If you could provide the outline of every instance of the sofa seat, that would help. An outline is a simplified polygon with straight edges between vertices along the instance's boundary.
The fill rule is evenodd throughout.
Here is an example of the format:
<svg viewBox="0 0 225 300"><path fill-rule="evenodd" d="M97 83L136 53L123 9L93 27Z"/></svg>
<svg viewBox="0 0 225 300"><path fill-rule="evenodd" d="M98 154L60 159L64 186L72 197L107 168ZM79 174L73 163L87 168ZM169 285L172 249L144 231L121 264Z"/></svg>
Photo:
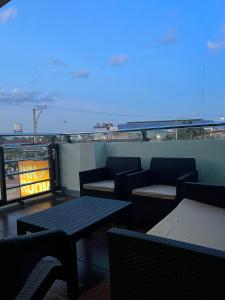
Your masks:
<svg viewBox="0 0 225 300"><path fill-rule="evenodd" d="M146 233L148 234L166 238L180 241L198 245L225 251L225 236L224 232L225 224L225 209L214 206L209 205L199 202L187 199L183 199L177 207L161 221L155 226L150 230Z"/></svg>
<svg viewBox="0 0 225 300"><path fill-rule="evenodd" d="M142 196L147 197L158 198L162 199L175 200L176 198L176 186L162 185L158 184L160 185L151 185L138 188L132 190L132 195Z"/></svg>
<svg viewBox="0 0 225 300"><path fill-rule="evenodd" d="M83 184L83 189L90 190L94 190L106 192L114 192L115 187L115 183L114 180L105 180L101 181L94 182Z"/></svg>

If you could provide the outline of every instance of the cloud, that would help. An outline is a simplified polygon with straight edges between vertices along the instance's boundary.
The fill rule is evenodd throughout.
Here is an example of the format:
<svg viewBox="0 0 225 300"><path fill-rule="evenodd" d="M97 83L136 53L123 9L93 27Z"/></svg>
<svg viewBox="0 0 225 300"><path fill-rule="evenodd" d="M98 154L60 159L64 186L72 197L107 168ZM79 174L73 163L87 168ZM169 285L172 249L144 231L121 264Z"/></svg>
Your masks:
<svg viewBox="0 0 225 300"><path fill-rule="evenodd" d="M151 42L145 45L145 48L152 48L150 49L165 47L173 45L177 43L177 32L176 28L171 28L167 30L164 35L161 36L158 40L154 41Z"/></svg>
<svg viewBox="0 0 225 300"><path fill-rule="evenodd" d="M6 9L4 11L0 12L0 24L1 24L5 23L11 19L15 18L17 14L17 9L15 8L10 8Z"/></svg>
<svg viewBox="0 0 225 300"><path fill-rule="evenodd" d="M209 40L206 45L209 50L214 51L218 51L224 48L225 46L225 38L217 41L211 41Z"/></svg>
<svg viewBox="0 0 225 300"><path fill-rule="evenodd" d="M88 79L90 76L90 72L86 69L83 69L73 72L70 73L73 79L74 78L79 78Z"/></svg>
<svg viewBox="0 0 225 300"><path fill-rule="evenodd" d="M223 49L224 47L225 49L225 24L222 24L219 29L221 33L220 34L220 38L219 38L215 40L208 40L207 44L206 42L206 47L211 51L217 52L218 51Z"/></svg>
<svg viewBox="0 0 225 300"><path fill-rule="evenodd" d="M120 55L116 55L109 58L108 63L110 65L114 66L118 66L125 65L128 61L128 56L125 54L118 54Z"/></svg>
<svg viewBox="0 0 225 300"><path fill-rule="evenodd" d="M29 103L33 104L42 103L46 103L52 102L56 99L56 95L52 94L44 94L39 92L33 91L27 91L16 88L9 90L0 89L0 104L19 105Z"/></svg>
<svg viewBox="0 0 225 300"><path fill-rule="evenodd" d="M160 39L159 44L161 46L167 46L172 45L177 43L177 32L175 28L173 28L169 29Z"/></svg>
<svg viewBox="0 0 225 300"><path fill-rule="evenodd" d="M64 67L68 66L67 65L67 64L64 60L55 58L51 60L50 63L55 66Z"/></svg>

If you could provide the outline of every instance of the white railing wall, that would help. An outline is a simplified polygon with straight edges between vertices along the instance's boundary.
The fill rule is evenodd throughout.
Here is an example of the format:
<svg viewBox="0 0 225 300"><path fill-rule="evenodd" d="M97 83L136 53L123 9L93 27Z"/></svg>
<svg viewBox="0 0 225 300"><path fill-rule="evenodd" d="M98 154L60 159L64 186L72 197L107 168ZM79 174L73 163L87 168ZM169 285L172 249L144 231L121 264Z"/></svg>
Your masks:
<svg viewBox="0 0 225 300"><path fill-rule="evenodd" d="M60 144L61 161L60 159L61 179L62 187L71 192L78 193L79 191L79 171L103 166L107 156L136 156L141 157L143 169L145 169L149 167L151 157L192 157L196 158L197 168L199 172L199 181L205 183L223 185L225 185L225 140L171 140L173 141L143 142L142 141L134 142L93 143Z"/></svg>

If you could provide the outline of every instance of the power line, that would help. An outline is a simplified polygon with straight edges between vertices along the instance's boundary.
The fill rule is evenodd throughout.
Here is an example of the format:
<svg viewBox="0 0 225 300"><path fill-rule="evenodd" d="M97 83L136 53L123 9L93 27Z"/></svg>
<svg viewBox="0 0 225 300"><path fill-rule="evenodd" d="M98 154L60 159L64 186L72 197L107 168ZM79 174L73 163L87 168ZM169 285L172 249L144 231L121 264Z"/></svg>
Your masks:
<svg viewBox="0 0 225 300"><path fill-rule="evenodd" d="M153 118L158 117L156 118L160 118L163 116L157 115L142 115L132 114L120 113L103 111L99 111L83 109L76 108L70 107L52 106L47 107L50 109L54 109L64 111L72 111L82 113L100 114L114 116L128 117L145 118ZM187 113L181 115L183 116L179 118L183 119L181 118L187 116L199 115L197 116L201 115L200 114L196 112L191 112L193 113ZM165 117L171 118L171 116L167 116ZM179 119L178 117L177 119Z"/></svg>

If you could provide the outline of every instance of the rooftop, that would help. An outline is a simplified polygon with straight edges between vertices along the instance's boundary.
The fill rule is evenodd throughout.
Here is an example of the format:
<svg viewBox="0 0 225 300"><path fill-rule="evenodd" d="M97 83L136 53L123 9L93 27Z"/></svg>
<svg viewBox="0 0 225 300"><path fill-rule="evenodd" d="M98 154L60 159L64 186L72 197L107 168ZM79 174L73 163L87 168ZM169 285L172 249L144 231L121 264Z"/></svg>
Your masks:
<svg viewBox="0 0 225 300"><path fill-rule="evenodd" d="M1 199L3 207L0 216L0 232L3 237L9 237L16 236L16 222L18 218L70 201L80 196L80 189L79 172L92 169L104 167L107 157L140 157L142 168L147 171L152 157L195 158L200 184L224 186L225 170L224 154L225 150L225 139L213 138L210 134L206 139L203 135L196 139L180 139L165 140L147 141L142 139L134 140L128 138L122 141L112 140L97 140L85 141L85 134L80 133L81 137L80 142L72 138L77 134L66 134L67 140L63 135L55 138L56 144L40 144L20 145L2 148L5 164L5 192L2 188ZM79 276L83 297L89 293L94 293L99 284L102 291L106 290L109 296L109 286L105 278L109 278L108 243L106 232L113 226L109 224L88 237L80 240L77 244ZM65 283L57 281L47 294L45 299L67 299ZM143 224L133 227L134 232L148 232L149 226ZM45 185L45 190L33 188L38 185L46 181L50 181L50 186ZM37 173L49 171L55 182L49 177L39 177ZM51 170L52 158L54 163L54 175ZM43 165L43 162L50 160L50 165ZM30 198L38 195L40 198ZM126 227L124 223L119 226ZM151 128L149 132L155 132ZM41 176L47 176L44 172ZM214 131L218 134L216 127ZM51 192L56 193L55 197Z"/></svg>

